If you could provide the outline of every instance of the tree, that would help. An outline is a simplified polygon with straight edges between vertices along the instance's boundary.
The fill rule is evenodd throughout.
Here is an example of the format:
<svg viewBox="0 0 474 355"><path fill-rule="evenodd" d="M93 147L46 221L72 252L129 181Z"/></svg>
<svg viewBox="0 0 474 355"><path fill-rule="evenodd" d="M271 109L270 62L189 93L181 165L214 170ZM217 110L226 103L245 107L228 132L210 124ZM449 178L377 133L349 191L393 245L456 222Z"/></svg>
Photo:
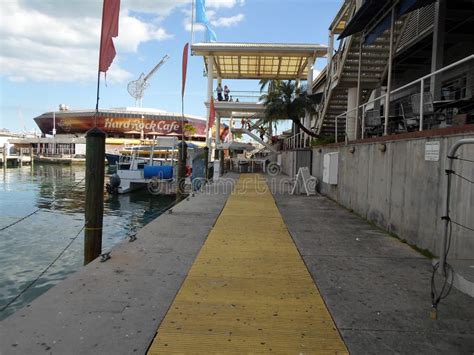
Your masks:
<svg viewBox="0 0 474 355"><path fill-rule="evenodd" d="M188 123L184 124L184 134L188 139L196 133L196 129L192 124Z"/></svg>
<svg viewBox="0 0 474 355"><path fill-rule="evenodd" d="M261 95L264 91L268 91L266 92L269 93L277 90L281 82L281 80L269 79L261 79L259 82L260 87L260 91Z"/></svg>
<svg viewBox="0 0 474 355"><path fill-rule="evenodd" d="M303 125L300 119L308 113L312 114L316 112L315 107L315 103L307 96L305 88L298 88L292 80L278 82L278 87L274 90L268 91L268 93L261 96L261 99L265 107L265 122L271 122L289 119L295 123L300 129L312 137L318 137L318 135Z"/></svg>

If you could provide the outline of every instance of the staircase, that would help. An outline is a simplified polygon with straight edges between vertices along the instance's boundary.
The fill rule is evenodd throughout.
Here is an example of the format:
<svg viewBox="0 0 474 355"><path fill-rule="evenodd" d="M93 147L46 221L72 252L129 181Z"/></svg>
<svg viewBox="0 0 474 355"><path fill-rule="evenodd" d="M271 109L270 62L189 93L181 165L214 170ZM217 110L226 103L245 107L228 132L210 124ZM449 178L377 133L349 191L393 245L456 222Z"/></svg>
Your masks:
<svg viewBox="0 0 474 355"><path fill-rule="evenodd" d="M326 84L324 90L324 100L318 112L318 118L316 124L316 129L319 134L324 135L335 135L336 117L347 111L347 104L348 88L352 88L357 87L358 72L359 66L359 52L361 37L360 33L346 38L342 42L340 48L333 58L327 75ZM372 91L377 87L381 86L386 73L389 56L390 33L387 29L372 45L362 45L361 86L360 105L367 101ZM404 21L397 21L395 25L394 38L396 44ZM345 133L345 118L343 117L338 120L338 132Z"/></svg>
<svg viewBox="0 0 474 355"><path fill-rule="evenodd" d="M262 145L274 153L277 153L277 150L270 144L265 142L256 135L250 131L246 129L242 128L232 128L232 130L231 130L233 134L245 134L249 136Z"/></svg>

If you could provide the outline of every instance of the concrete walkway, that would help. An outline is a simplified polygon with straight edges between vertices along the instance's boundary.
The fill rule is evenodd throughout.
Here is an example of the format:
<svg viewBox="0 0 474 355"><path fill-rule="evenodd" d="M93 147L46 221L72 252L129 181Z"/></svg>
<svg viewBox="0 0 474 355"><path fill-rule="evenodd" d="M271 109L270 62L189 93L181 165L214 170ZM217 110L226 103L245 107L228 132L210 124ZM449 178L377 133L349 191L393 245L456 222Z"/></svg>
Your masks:
<svg viewBox="0 0 474 355"><path fill-rule="evenodd" d="M212 230L158 331L156 338L148 354L180 354L189 353L208 354L212 353L229 354L261 353L300 354L304 353L347 354L347 350L307 269L292 240L263 178L256 174L246 174L241 176L236 186L236 192L230 196L223 211Z"/></svg>
<svg viewBox="0 0 474 355"><path fill-rule="evenodd" d="M136 241L132 243L125 242L113 250L111 259L105 263L94 262L54 287L24 308L0 323L0 354L144 354L152 342L161 323L164 331L156 337L158 348L176 341L172 332L183 330L196 337L179 338L206 348L206 353L233 350L219 341L232 339L240 351L248 340L254 346L245 352L261 352L280 349L285 353L317 353L317 346L324 345L333 353L337 350L345 351L331 320L330 313L350 354L474 354L474 299L454 289L439 307L439 321L429 319L431 262L412 249L322 196L292 196L287 193L290 181L283 176L269 180L274 198L263 189L268 185L258 183L252 188L264 194L253 193L242 197L232 196L228 203L229 209L212 229L227 200L232 184L214 184L207 187L207 191L179 204L172 214L164 214L141 230ZM235 317L232 324L222 318L211 324L210 304L203 305L212 298L212 302L219 300L228 306L219 308L217 314ZM170 306L174 300L187 307L196 302L196 320L191 322ZM226 292L219 291L223 277L229 277L229 295L241 295L233 302ZM293 326L284 327L281 318L293 325L302 314L298 309L303 305L314 308ZM252 331L256 321L268 320L271 311L274 324ZM208 236L215 243L204 247L193 272L188 272ZM242 322L236 333L224 334L218 332ZM248 310L258 300L266 302L256 313ZM187 328L173 330L173 315ZM191 288L183 287L179 295L175 297L188 273ZM307 320L314 320L316 314L321 321L301 330ZM251 187L248 183L238 185L240 193ZM279 259L269 263L267 256L279 254ZM239 290L244 288L260 292L254 295ZM290 239L288 230L297 248L299 256ZM263 277L253 277L266 269ZM282 338L293 331L295 337ZM301 344L307 345L304 351L298 350ZM189 332L191 325L200 332ZM169 309L170 318L162 322ZM308 270L317 286L309 280ZM282 299L273 296L283 292ZM227 175L231 183L235 176ZM250 266L245 271L244 260ZM190 346L188 352L198 352ZM306 270L299 255L307 265Z"/></svg>
<svg viewBox="0 0 474 355"><path fill-rule="evenodd" d="M111 259L104 263L94 261L34 300L31 304L0 322L0 354L142 354L146 352L162 320L223 207L231 190L228 186L218 186L214 184L207 187L205 191L174 206L172 214L165 213L139 231L135 243L124 242L112 250ZM229 181L233 181L235 175L228 175Z"/></svg>
<svg viewBox="0 0 474 355"><path fill-rule="evenodd" d="M288 177L281 176L269 180L278 207L298 249L319 289L351 354L474 354L474 299L454 289L439 305L439 320L434 321L429 318L431 304L430 293L431 261L401 242L323 196L293 196L288 193Z"/></svg>

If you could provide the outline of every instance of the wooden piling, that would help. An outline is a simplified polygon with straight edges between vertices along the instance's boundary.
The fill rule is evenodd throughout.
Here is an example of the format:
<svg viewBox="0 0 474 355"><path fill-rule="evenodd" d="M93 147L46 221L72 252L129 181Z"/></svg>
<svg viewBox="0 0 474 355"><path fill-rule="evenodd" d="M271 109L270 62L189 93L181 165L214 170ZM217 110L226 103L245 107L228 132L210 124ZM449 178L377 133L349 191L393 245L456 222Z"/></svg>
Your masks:
<svg viewBox="0 0 474 355"><path fill-rule="evenodd" d="M208 147L204 147L204 161L205 177L206 183L209 179L209 149Z"/></svg>
<svg viewBox="0 0 474 355"><path fill-rule="evenodd" d="M8 145L4 144L3 149L3 167L6 168L7 168L7 146Z"/></svg>
<svg viewBox="0 0 474 355"><path fill-rule="evenodd" d="M30 150L30 164L32 168L34 165L34 149L33 145L31 145Z"/></svg>
<svg viewBox="0 0 474 355"><path fill-rule="evenodd" d="M177 195L180 196L184 195L186 191L185 186L186 171L187 149L187 145L185 141L182 141L178 146L178 155L177 178Z"/></svg>
<svg viewBox="0 0 474 355"><path fill-rule="evenodd" d="M224 171L225 168L224 163L224 150L219 150L219 163L220 169L219 168L220 173L220 176L223 176L225 172Z"/></svg>
<svg viewBox="0 0 474 355"><path fill-rule="evenodd" d="M103 214L104 207L103 203L104 193L104 175L105 141L106 133L96 127L88 131L86 135L86 178L85 182L86 186L85 216L84 266L100 255L102 250L102 236Z"/></svg>

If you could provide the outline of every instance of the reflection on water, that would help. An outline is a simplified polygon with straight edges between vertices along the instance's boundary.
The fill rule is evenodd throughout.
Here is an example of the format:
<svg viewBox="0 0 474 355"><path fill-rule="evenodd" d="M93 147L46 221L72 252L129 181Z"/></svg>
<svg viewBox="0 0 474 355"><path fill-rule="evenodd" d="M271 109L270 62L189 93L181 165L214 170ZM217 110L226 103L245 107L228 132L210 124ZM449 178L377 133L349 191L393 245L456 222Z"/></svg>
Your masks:
<svg viewBox="0 0 474 355"><path fill-rule="evenodd" d="M2 270L0 274L0 309L14 297L46 268L83 226L85 198L84 184L85 170L84 166L71 166L36 164L35 166L11 169L2 169L0 173L0 228L1 228L38 209L40 210L25 220L0 233L0 263ZM158 216L175 201L175 196L154 196L144 190L125 195L105 196L104 217L103 250L107 250L124 239L131 230L138 229ZM40 278L38 282L0 315L1 320L34 299L58 282L81 267L83 262L83 232L79 237L47 273Z"/></svg>

